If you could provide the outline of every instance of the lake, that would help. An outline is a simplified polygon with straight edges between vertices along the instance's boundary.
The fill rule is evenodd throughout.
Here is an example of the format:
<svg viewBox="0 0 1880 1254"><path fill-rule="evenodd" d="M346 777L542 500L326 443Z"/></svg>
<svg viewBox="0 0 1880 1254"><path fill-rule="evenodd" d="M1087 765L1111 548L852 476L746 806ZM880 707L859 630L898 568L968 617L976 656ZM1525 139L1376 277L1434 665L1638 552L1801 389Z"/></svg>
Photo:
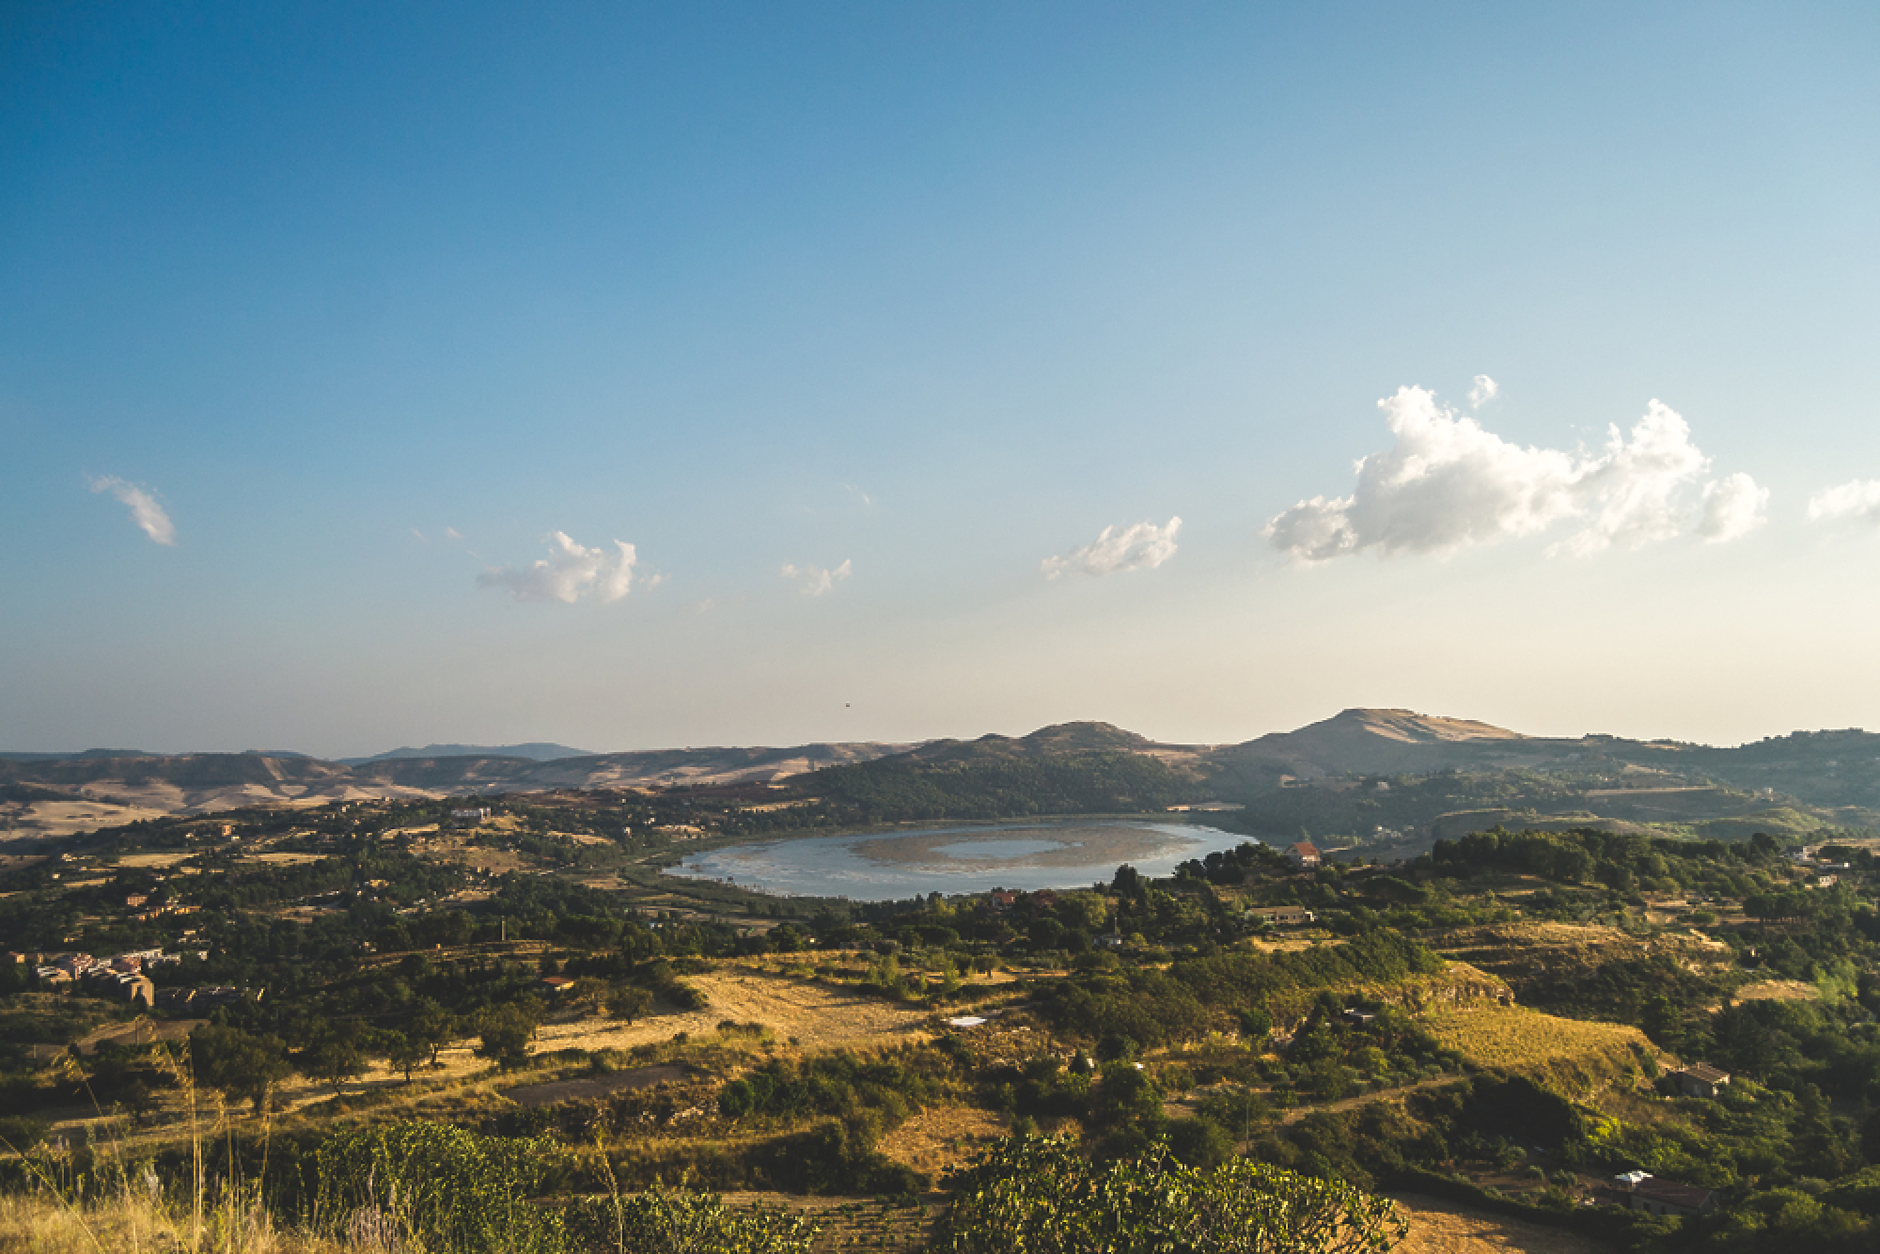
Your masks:
<svg viewBox="0 0 1880 1254"><path fill-rule="evenodd" d="M1128 863L1147 876L1169 876L1179 863L1253 838L1197 824L1136 819L1064 820L949 825L839 836L807 837L722 848L687 857L667 874L732 882L741 887L787 896L829 896L861 901L905 899L937 891L944 894L980 893L996 888L1023 890L1081 888L1112 880L1118 865Z"/></svg>

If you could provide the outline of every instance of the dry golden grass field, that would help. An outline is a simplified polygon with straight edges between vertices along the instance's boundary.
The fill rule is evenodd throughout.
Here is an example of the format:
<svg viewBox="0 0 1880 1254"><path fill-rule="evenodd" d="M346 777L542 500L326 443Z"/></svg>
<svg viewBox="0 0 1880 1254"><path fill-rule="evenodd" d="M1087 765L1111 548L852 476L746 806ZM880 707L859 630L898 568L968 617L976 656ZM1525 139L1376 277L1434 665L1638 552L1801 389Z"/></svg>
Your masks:
<svg viewBox="0 0 1880 1254"><path fill-rule="evenodd" d="M1518 1006L1479 1006L1465 1009L1432 1013L1425 1018L1425 1025L1444 1046L1455 1050L1477 1066L1514 1070L1553 1069L1561 1064L1596 1071L1628 1064L1637 1051L1657 1052L1638 1028L1558 1018Z"/></svg>
<svg viewBox="0 0 1880 1254"><path fill-rule="evenodd" d="M681 1032L694 1039L712 1036L724 1020L767 1027L778 1044L792 1043L808 1051L842 1048L866 1048L908 1042L925 1037L932 1013L815 981L774 974L748 966L729 966L686 979L708 999L704 1010L676 1012L669 1007L655 1007L655 1013L630 1025L591 1015L541 1025L532 1048L537 1055L573 1049L595 1052L666 1042ZM461 1081L488 1069L489 1063L473 1054L474 1041L462 1040L440 1051L438 1068L418 1071L415 1078L425 1087ZM292 1111L334 1095L332 1086L296 1077L279 1092L282 1111ZM344 1093L405 1088L405 1076L376 1059L368 1072L341 1087Z"/></svg>
<svg viewBox="0 0 1880 1254"><path fill-rule="evenodd" d="M889 1158L937 1178L948 1166L969 1160L982 1148L1008 1132L1007 1120L998 1114L968 1107L947 1106L921 1111L883 1137L877 1148Z"/></svg>
<svg viewBox="0 0 1880 1254"><path fill-rule="evenodd" d="M1745 986L1737 990L1733 1000L1738 1003L1760 1000L1817 1000L1820 991L1813 985L1805 982L1792 980L1769 980Z"/></svg>
<svg viewBox="0 0 1880 1254"><path fill-rule="evenodd" d="M1409 1195L1393 1199L1411 1224L1407 1240L1396 1248L1394 1254L1508 1254L1517 1250L1523 1254L1606 1254L1607 1246L1590 1238L1478 1211L1423 1196Z"/></svg>

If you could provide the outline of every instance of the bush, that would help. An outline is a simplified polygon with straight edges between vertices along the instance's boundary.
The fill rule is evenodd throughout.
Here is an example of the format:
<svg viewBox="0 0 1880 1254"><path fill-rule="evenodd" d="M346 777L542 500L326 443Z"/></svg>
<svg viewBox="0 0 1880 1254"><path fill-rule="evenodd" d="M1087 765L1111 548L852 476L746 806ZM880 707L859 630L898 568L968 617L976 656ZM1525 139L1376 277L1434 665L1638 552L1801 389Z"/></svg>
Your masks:
<svg viewBox="0 0 1880 1254"><path fill-rule="evenodd" d="M1408 1227L1389 1202L1336 1180L1310 1179L1270 1164L1237 1158L1211 1170L1184 1166L1158 1145L1145 1155L1098 1166L1081 1157L1065 1141L1031 1137L1006 1139L948 1178L955 1194L935 1233L934 1254L1142 1254L1178 1249L1194 1254L1255 1250L1277 1254L1350 1254L1387 1248L1405 1236Z"/></svg>
<svg viewBox="0 0 1880 1254"><path fill-rule="evenodd" d="M642 1254L678 1254L706 1250L728 1254L807 1254L821 1229L803 1217L759 1209L731 1210L719 1196L682 1189L672 1190L657 1186L630 1198L616 1197L586 1204L578 1214L584 1233L596 1247L610 1247Z"/></svg>
<svg viewBox="0 0 1880 1254"><path fill-rule="evenodd" d="M336 1230L365 1230L393 1237L398 1245L452 1250L454 1254L554 1254L564 1247L560 1215L531 1205L526 1198L564 1153L547 1139L515 1139L487 1136L449 1125L429 1122L403 1122L339 1133L315 1151L319 1186L315 1213Z"/></svg>

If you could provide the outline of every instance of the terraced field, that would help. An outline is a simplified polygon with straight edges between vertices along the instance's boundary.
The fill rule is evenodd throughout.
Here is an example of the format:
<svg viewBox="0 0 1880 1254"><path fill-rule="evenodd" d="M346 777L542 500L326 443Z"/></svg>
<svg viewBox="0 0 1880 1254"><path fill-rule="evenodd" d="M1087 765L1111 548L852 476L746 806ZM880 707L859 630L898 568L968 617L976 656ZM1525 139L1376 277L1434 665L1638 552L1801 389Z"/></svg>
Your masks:
<svg viewBox="0 0 1880 1254"><path fill-rule="evenodd" d="M1656 1056L1657 1051L1638 1028L1560 1018L1517 1006L1480 1006L1451 1011L1440 1011L1426 1016L1425 1025L1440 1042L1478 1066L1517 1071L1575 1075L1588 1079L1622 1070L1644 1056Z"/></svg>

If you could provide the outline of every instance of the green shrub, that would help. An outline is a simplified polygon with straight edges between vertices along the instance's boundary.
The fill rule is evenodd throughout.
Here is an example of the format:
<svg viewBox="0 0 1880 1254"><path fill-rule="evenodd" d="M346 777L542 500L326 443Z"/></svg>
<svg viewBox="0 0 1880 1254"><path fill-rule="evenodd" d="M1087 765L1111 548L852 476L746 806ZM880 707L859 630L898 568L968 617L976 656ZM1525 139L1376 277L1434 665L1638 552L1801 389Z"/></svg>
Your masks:
<svg viewBox="0 0 1880 1254"><path fill-rule="evenodd" d="M337 1231L390 1236L402 1245L448 1250L455 1254L557 1254L566 1247L560 1215L531 1205L526 1198L563 1157L563 1151L550 1140L492 1137L449 1125L429 1122L403 1122L343 1132L327 1140L315 1153L319 1183L316 1213Z"/></svg>

